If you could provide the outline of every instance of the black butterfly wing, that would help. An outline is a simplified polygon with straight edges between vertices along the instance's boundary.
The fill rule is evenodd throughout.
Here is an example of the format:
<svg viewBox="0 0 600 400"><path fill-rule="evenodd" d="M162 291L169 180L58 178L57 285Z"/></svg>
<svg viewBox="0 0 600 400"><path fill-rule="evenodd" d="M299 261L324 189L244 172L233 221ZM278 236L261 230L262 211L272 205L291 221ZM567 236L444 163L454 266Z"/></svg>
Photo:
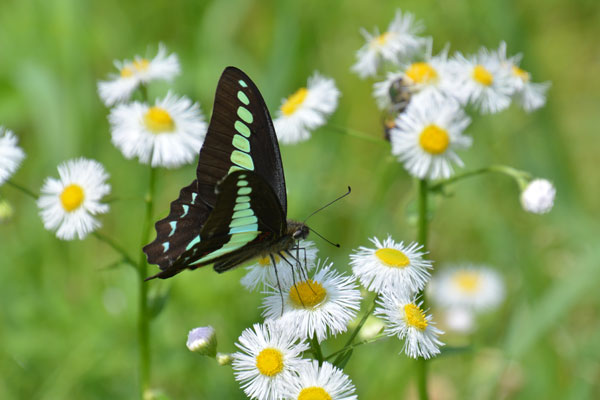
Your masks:
<svg viewBox="0 0 600 400"><path fill-rule="evenodd" d="M159 265L161 269L165 269L172 265L185 250L185 248L191 240L199 234L204 223L212 210L199 196L197 190L197 182L195 179L191 184L181 189L179 197L170 204L170 212L166 218L158 221L155 225L157 237L154 241L144 247L143 250L146 254L149 263Z"/></svg>
<svg viewBox="0 0 600 400"><path fill-rule="evenodd" d="M215 206L199 234L190 240L180 257L172 265L153 277L168 278L187 268L192 269L209 264L215 264L215 270L222 272L264 253L268 253L274 244L285 234L287 226L285 214L280 205L277 195L267 182L259 175L250 171L235 171L230 174L218 186Z"/></svg>
<svg viewBox="0 0 600 400"><path fill-rule="evenodd" d="M217 86L212 116L204 143L200 151L196 180L189 186L181 190L179 198L171 203L171 210L168 216L156 223L157 238L144 248L149 263L158 264L162 270L166 270L182 257L186 247L198 236L216 202L215 186L229 173L236 170L246 170L253 171L262 177L273 190L285 215L287 211L285 181L278 144L269 112L258 89L246 74L234 67L229 67L224 70Z"/></svg>
<svg viewBox="0 0 600 400"><path fill-rule="evenodd" d="M221 76L216 92L214 106L206 138L200 153L197 171L199 193L208 204L215 205L216 198L213 187L228 174L236 170L246 170L253 171L262 177L274 191L285 214L287 214L287 205L285 180L277 138L269 112L257 87L244 72L234 67L227 67Z"/></svg>

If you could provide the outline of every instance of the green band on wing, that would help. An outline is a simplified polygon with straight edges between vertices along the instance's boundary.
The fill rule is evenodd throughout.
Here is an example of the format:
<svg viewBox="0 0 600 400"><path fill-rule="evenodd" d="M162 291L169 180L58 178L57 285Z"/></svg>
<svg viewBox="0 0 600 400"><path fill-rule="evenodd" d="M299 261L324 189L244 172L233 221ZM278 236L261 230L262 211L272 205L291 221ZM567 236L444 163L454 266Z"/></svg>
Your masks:
<svg viewBox="0 0 600 400"><path fill-rule="evenodd" d="M250 142L244 137L238 134L235 134L233 138L232 144L239 150L246 152L250 152Z"/></svg>
<svg viewBox="0 0 600 400"><path fill-rule="evenodd" d="M254 240L260 233L259 231L247 231L245 232L235 233L231 236L230 240L226 243L220 248L189 264L193 265L216 259L217 258L228 253L230 253L242 247L248 243Z"/></svg>
<svg viewBox="0 0 600 400"><path fill-rule="evenodd" d="M249 202L245 202L243 203L239 203L234 206L233 210L235 211L239 211L243 210L248 209L250 208L250 204Z"/></svg>
<svg viewBox="0 0 600 400"><path fill-rule="evenodd" d="M248 124L251 124L253 121L253 116L251 112L243 106L239 106L241 107L238 107L237 114L242 120Z"/></svg>
<svg viewBox="0 0 600 400"><path fill-rule="evenodd" d="M235 130L247 138L250 137L251 133L251 132L248 126L246 125L241 121L237 120L234 125Z"/></svg>
<svg viewBox="0 0 600 400"><path fill-rule="evenodd" d="M252 215L247 217L235 219L230 222L229 227L232 228L241 226L245 225L254 224L258 222L258 220L256 216Z"/></svg>
<svg viewBox="0 0 600 400"><path fill-rule="evenodd" d="M241 218L251 216L255 215L254 214L253 210L249 209L247 209L233 212L232 219Z"/></svg>
<svg viewBox="0 0 600 400"><path fill-rule="evenodd" d="M244 170L246 170L235 165L234 165L232 166L231 166L228 172L228 174L232 174L230 173L237 171Z"/></svg>
<svg viewBox="0 0 600 400"><path fill-rule="evenodd" d="M197 235L193 240L189 242L189 243L186 247L186 251L191 249L193 246L201 241L201 239L200 235Z"/></svg>
<svg viewBox="0 0 600 400"><path fill-rule="evenodd" d="M252 192L252 188L250 187L241 187L240 189L239 187L237 194L240 195L247 195L251 193Z"/></svg>
<svg viewBox="0 0 600 400"><path fill-rule="evenodd" d="M249 104L249 100L248 98L243 91L238 91L237 96L240 101L244 104L247 105Z"/></svg>
<svg viewBox="0 0 600 400"><path fill-rule="evenodd" d="M231 228L229 232L229 234L233 234L242 233L250 231L256 231L258 228L258 224L248 224L250 225L245 225L237 227Z"/></svg>
<svg viewBox="0 0 600 400"><path fill-rule="evenodd" d="M242 168L249 170L254 170L254 165L252 159L250 155L244 152L237 150L233 150L230 157L230 161Z"/></svg>

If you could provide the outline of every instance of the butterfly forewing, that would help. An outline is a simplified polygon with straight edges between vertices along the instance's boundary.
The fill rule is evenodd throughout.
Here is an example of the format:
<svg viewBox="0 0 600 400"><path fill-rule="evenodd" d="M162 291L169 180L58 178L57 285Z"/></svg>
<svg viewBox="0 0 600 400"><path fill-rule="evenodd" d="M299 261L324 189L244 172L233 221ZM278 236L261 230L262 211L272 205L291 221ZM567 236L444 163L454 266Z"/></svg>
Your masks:
<svg viewBox="0 0 600 400"><path fill-rule="evenodd" d="M258 89L246 74L234 67L227 67L222 75L217 86L213 111L205 141L200 152L197 173L200 194L208 204L215 204L216 198L214 191L215 185L229 173L238 170L248 170L257 173L270 185L276 195L283 212L287 213L287 205L284 174L277 140L269 112Z"/></svg>

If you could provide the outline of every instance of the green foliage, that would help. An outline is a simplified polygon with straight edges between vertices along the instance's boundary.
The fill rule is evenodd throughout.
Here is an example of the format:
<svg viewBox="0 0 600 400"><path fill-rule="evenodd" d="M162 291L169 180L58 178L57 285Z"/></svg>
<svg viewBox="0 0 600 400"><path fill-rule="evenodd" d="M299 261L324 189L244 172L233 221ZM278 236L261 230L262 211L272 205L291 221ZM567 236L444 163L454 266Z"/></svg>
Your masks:
<svg viewBox="0 0 600 400"><path fill-rule="evenodd" d="M597 42L589 39L600 37L600 5L594 1L519 1L439 2L409 0L400 5L423 20L437 50L450 41L452 50L475 51L480 45L495 46L505 38L510 53L524 51L524 65L537 81L552 81L547 108L529 115L514 107L498 115L478 118L468 131L474 138L474 147L463 156L468 170L502 162L553 180L558 192L555 209L545 217L522 212L515 184L500 175L477 177L453 185L450 197L432 196L436 201L428 246L437 269L453 261L474 261L496 266L508 283L508 299L501 310L480 320L470 351L448 353L430 363L432 386L458 398L598 398L600 300L597 247L600 187L597 172L598 135L593 135L600 123ZM106 112L96 93L96 82L112 71L112 61L155 50L160 40L179 55L184 73L174 82L177 91L199 101L209 116L218 75L227 64L241 67L256 81L272 110L316 69L335 79L344 96L331 124L382 137L381 119L371 95L371 81L360 81L349 69L362 42L359 27L387 26L398 3L353 1L157 1L5 0L0 3L0 123L16 132L28 157L14 179L37 192L46 176L55 176L58 162L81 155L98 160L107 167L116 200L103 220L102 232L112 237L131 254L138 254L148 168L127 160L111 145ZM34 201L5 185L0 190L15 212L0 227L0 399L133 399L137 392L136 310L136 272L106 245L90 236L86 241L62 242L43 229ZM316 239L322 257L330 257L340 269L347 269L348 254L372 236L390 233L398 240L414 241L416 227L406 218L416 210L412 180L390 156L389 146L341 134L336 128L325 126L306 143L281 149L289 190L289 217L300 219L352 185L352 196L313 218L312 225L343 247L337 250ZM166 281L152 304L158 317L152 321L153 386L172 398L225 399L244 398L229 368L190 353L185 346L187 331L202 324L215 326L222 352L232 352L240 331L260 320L260 295L247 293L240 285L241 269L219 275L206 268ZM359 399L398 399L410 392L416 363L399 355L400 341L390 339L354 349L346 369L356 385ZM195 173L194 165L175 170L159 170L155 217L165 216L170 202ZM452 349L465 346L465 338L448 334L442 338ZM323 354L337 350L345 338L324 343ZM150 95L166 92L165 85L154 85Z"/></svg>

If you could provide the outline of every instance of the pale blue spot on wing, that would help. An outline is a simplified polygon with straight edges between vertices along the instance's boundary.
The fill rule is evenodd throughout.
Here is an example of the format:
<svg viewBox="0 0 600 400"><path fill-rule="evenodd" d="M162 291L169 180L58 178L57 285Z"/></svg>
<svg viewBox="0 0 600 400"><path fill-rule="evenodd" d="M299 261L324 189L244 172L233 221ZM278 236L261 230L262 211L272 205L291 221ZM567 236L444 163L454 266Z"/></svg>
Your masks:
<svg viewBox="0 0 600 400"><path fill-rule="evenodd" d="M237 95L239 100L244 104L247 105L249 104L249 100L248 98L243 91L238 91Z"/></svg>
<svg viewBox="0 0 600 400"><path fill-rule="evenodd" d="M237 194L240 195L247 195L251 193L252 192L252 188L250 187L241 187L240 189L239 187Z"/></svg>
<svg viewBox="0 0 600 400"><path fill-rule="evenodd" d="M176 229L177 221L172 221L168 223L171 227L171 231L168 236L169 237L170 237L174 234Z"/></svg>
<svg viewBox="0 0 600 400"><path fill-rule="evenodd" d="M182 205L182 209L183 207L184 212L181 216L181 218L184 218L187 214L189 210L189 206L187 205Z"/></svg>
<svg viewBox="0 0 600 400"><path fill-rule="evenodd" d="M235 134L232 143L237 149L245 152L249 152L250 150L250 142L244 137L238 134Z"/></svg>
<svg viewBox="0 0 600 400"><path fill-rule="evenodd" d="M186 251L189 250L195 245L201 241L201 239L200 235L198 235L191 241L190 241L186 247Z"/></svg>
<svg viewBox="0 0 600 400"><path fill-rule="evenodd" d="M253 116L251 112L243 106L239 106L241 107L238 107L237 114L242 120L248 124L251 124L253 121Z"/></svg>
<svg viewBox="0 0 600 400"><path fill-rule="evenodd" d="M252 215L247 217L235 219L230 222L229 227L231 228L244 225L253 224L258 222L258 220L256 216Z"/></svg>
<svg viewBox="0 0 600 400"><path fill-rule="evenodd" d="M247 83L245 81L241 80L239 80L238 83L243 87L248 87Z"/></svg>
<svg viewBox="0 0 600 400"><path fill-rule="evenodd" d="M166 242L162 243L162 245L164 249L163 253L164 252L167 252L170 246L170 243L169 242Z"/></svg>
<svg viewBox="0 0 600 400"><path fill-rule="evenodd" d="M258 228L258 224L254 223L256 224L249 224L237 227L231 228L229 232L229 234L234 234L248 232L256 231Z"/></svg>
<svg viewBox="0 0 600 400"><path fill-rule="evenodd" d="M194 204L197 196L197 193L194 192L190 195L192 195L192 204Z"/></svg>
<svg viewBox="0 0 600 400"><path fill-rule="evenodd" d="M254 165L252 159L249 154L246 153L238 150L234 150L231 154L230 159L234 164L238 165L238 166L247 170L254 170Z"/></svg>

